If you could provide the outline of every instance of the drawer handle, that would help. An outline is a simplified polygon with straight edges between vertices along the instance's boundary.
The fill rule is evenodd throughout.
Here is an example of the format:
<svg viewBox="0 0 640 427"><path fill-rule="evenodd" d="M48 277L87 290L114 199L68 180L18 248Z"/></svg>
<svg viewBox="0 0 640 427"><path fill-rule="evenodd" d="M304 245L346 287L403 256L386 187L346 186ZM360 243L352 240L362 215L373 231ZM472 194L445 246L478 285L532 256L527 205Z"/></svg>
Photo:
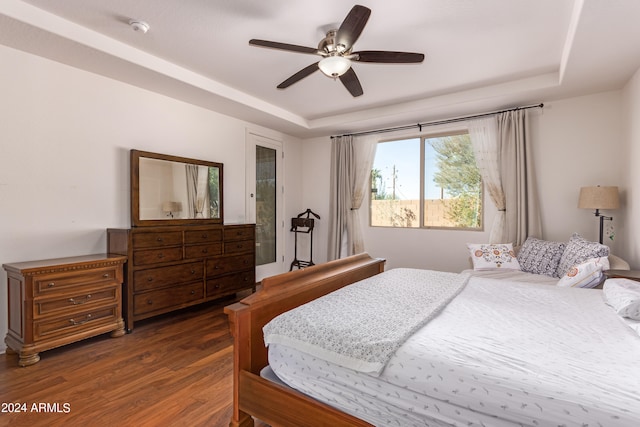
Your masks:
<svg viewBox="0 0 640 427"><path fill-rule="evenodd" d="M214 287L215 289L219 289L220 287L220 285L219 284L215 284Z"/></svg>
<svg viewBox="0 0 640 427"><path fill-rule="evenodd" d="M208 249L207 248L203 248L201 252L205 254L208 253Z"/></svg>
<svg viewBox="0 0 640 427"><path fill-rule="evenodd" d="M207 239L208 237L208 235L206 234L202 234L202 236L200 236L204 239Z"/></svg>
<svg viewBox="0 0 640 427"><path fill-rule="evenodd" d="M191 274L195 274L196 272L193 268L191 271Z"/></svg>
<svg viewBox="0 0 640 427"><path fill-rule="evenodd" d="M164 254L163 253L159 253L161 254L158 254L158 258L160 259L164 258Z"/></svg>
<svg viewBox="0 0 640 427"><path fill-rule="evenodd" d="M51 288L55 286L55 283L53 282L51 282L47 284L47 287Z"/></svg>
<svg viewBox="0 0 640 427"><path fill-rule="evenodd" d="M236 248L240 249L244 247L243 246L242 244L237 244Z"/></svg>
<svg viewBox="0 0 640 427"><path fill-rule="evenodd" d="M80 325L85 323L91 320L92 318L91 314L87 314L87 315L85 319L86 320L76 321L73 319L69 319L70 323L73 325Z"/></svg>
<svg viewBox="0 0 640 427"><path fill-rule="evenodd" d="M148 299L147 302L148 305L152 305L153 304L153 300L152 299Z"/></svg>
<svg viewBox="0 0 640 427"><path fill-rule="evenodd" d="M153 277L148 277L147 280L147 282L152 282L154 280Z"/></svg>
<svg viewBox="0 0 640 427"><path fill-rule="evenodd" d="M84 299L80 300L75 300L74 298L70 298L68 301L74 305L78 305L86 303L92 296L90 295L92 294L88 294Z"/></svg>
<svg viewBox="0 0 640 427"><path fill-rule="evenodd" d="M220 268L220 266L219 265L215 265L214 268L215 270L219 270Z"/></svg>
<svg viewBox="0 0 640 427"><path fill-rule="evenodd" d="M249 281L249 278L248 277L244 277L244 280L242 281L247 282Z"/></svg>
<svg viewBox="0 0 640 427"><path fill-rule="evenodd" d="M103 276L103 278L108 278L110 277L109 273L104 273Z"/></svg>
<svg viewBox="0 0 640 427"><path fill-rule="evenodd" d="M158 237L157 240L158 242L162 242L163 240L163 238L162 237Z"/></svg>
<svg viewBox="0 0 640 427"><path fill-rule="evenodd" d="M195 295L195 290L191 290L190 293L191 295Z"/></svg>

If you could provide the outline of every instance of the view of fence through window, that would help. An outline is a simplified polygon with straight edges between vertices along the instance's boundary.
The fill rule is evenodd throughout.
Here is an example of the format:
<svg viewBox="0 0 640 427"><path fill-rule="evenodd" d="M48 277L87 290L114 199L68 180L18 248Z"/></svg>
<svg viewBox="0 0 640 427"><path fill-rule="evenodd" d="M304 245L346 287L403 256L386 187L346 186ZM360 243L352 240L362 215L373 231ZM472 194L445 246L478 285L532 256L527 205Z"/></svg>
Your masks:
<svg viewBox="0 0 640 427"><path fill-rule="evenodd" d="M444 135L382 142L378 144L371 174L372 197L371 204L371 226L416 228L423 227L478 229L482 228L482 181L476 165L471 143L468 132Z"/></svg>

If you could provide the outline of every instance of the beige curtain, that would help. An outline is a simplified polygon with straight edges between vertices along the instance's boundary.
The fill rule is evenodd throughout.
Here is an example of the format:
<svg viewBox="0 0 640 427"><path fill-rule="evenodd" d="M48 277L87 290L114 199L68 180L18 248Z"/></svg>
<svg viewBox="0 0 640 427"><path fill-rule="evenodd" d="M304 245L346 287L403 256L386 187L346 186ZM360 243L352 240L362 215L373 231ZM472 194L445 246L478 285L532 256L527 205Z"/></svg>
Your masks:
<svg viewBox="0 0 640 427"><path fill-rule="evenodd" d="M522 245L528 236L541 237L541 223L537 193L535 184L530 144L527 143L528 121L526 110L517 110L497 114L492 117L470 121L468 127L477 164L488 192L498 211L491 229L489 239L491 243L512 243L517 246Z"/></svg>
<svg viewBox="0 0 640 427"><path fill-rule="evenodd" d="M198 166L191 164L186 164L185 167L186 171L187 183L187 196L188 218L195 218L198 211L198 205L197 201L198 195Z"/></svg>
<svg viewBox="0 0 640 427"><path fill-rule="evenodd" d="M504 242L511 242L515 245L522 245L528 236L541 237L542 230L538 199L534 176L533 162L530 145L527 141L528 137L528 121L526 110L517 110L497 114L497 132L500 149L500 159L502 183L506 202L505 229Z"/></svg>
<svg viewBox="0 0 640 427"><path fill-rule="evenodd" d="M364 252L364 244L362 236L362 228L359 217L359 210L365 197L368 193L368 187L371 168L375 154L376 138L366 137L355 139L351 136L334 137L332 142L331 161L330 218L329 224L330 230L328 249L328 259L332 260Z"/></svg>

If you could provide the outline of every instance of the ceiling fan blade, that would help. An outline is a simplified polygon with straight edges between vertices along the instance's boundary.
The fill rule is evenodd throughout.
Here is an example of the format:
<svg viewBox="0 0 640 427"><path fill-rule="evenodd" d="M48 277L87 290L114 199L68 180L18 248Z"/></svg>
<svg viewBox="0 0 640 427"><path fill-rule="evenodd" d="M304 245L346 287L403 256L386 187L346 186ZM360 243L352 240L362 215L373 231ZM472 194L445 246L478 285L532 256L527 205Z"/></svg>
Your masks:
<svg viewBox="0 0 640 427"><path fill-rule="evenodd" d="M308 76L318 70L319 70L318 66L318 62L310 65L304 68L293 75L281 83L277 87L278 89L282 89L286 88Z"/></svg>
<svg viewBox="0 0 640 427"><path fill-rule="evenodd" d="M363 30L369 18L371 11L369 8L359 5L355 5L351 10L342 23L339 28L336 35L336 44L345 46L345 50L349 50L359 37Z"/></svg>
<svg viewBox="0 0 640 427"><path fill-rule="evenodd" d="M421 63L424 59L424 54L418 53L403 52L383 51L361 51L353 53L354 57L353 60L360 62L381 63Z"/></svg>
<svg viewBox="0 0 640 427"><path fill-rule="evenodd" d="M307 47L284 43L270 41L257 39L251 39L249 42L250 45L256 46L276 49L295 52L299 53L314 54L318 54L317 48Z"/></svg>
<svg viewBox="0 0 640 427"><path fill-rule="evenodd" d="M351 94L353 97L357 97L363 95L363 90L358 78L353 68L349 68L349 70L345 73L339 77L341 81L346 88Z"/></svg>

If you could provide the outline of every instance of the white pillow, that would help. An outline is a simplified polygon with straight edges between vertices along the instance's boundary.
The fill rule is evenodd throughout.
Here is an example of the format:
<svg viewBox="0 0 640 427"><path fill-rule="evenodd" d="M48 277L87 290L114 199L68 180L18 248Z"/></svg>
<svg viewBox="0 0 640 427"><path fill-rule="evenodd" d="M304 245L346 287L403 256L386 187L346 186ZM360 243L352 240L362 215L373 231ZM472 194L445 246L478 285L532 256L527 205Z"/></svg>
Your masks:
<svg viewBox="0 0 640 427"><path fill-rule="evenodd" d="M616 312L621 316L630 318L636 320L640 320L640 283L629 279L619 278L605 280L603 290L606 303L613 307Z"/></svg>
<svg viewBox="0 0 640 427"><path fill-rule="evenodd" d="M475 270L494 270L499 269L520 270L520 265L517 259L511 243L504 244L467 244L473 264Z"/></svg>
<svg viewBox="0 0 640 427"><path fill-rule="evenodd" d="M564 276L558 281L557 286L566 287L592 288L598 285L602 281L603 275L603 271L609 269L609 262L607 257L596 258L591 259L570 268Z"/></svg>

